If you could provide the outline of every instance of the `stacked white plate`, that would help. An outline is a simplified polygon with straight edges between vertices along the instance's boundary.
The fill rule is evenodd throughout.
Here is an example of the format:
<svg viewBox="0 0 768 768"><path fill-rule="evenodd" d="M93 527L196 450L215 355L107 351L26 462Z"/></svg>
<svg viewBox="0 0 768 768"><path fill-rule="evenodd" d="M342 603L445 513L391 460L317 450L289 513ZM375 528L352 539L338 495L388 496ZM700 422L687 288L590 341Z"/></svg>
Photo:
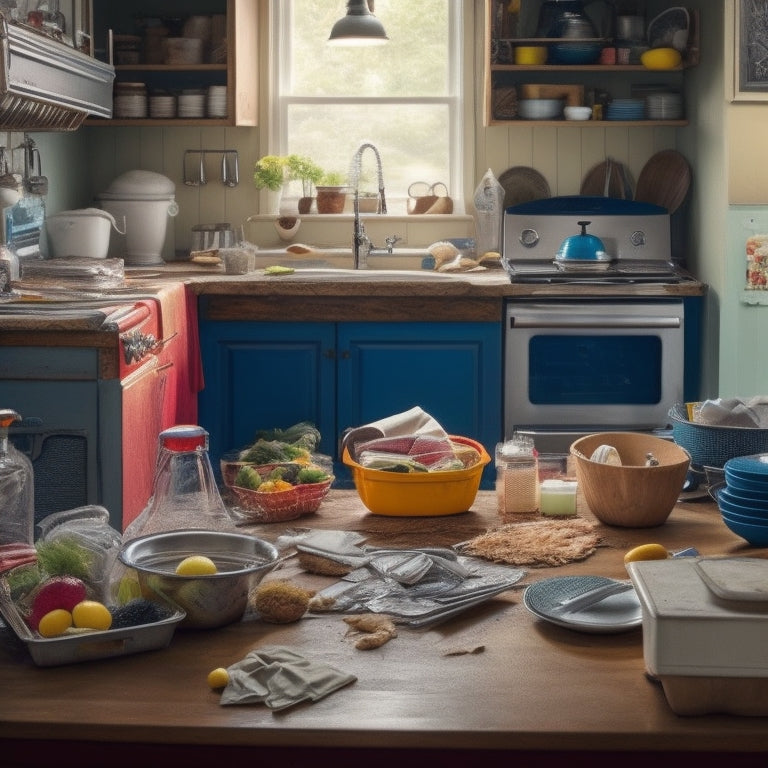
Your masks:
<svg viewBox="0 0 768 768"><path fill-rule="evenodd" d="M227 91L226 86L220 86L209 86L207 94L207 113L209 117L216 118L223 118L227 116Z"/></svg>
<svg viewBox="0 0 768 768"><path fill-rule="evenodd" d="M206 94L202 91L195 90L193 91L183 91L178 97L178 118L201 118L205 117L206 103Z"/></svg>
<svg viewBox="0 0 768 768"><path fill-rule="evenodd" d="M659 92L646 95L646 111L648 119L657 120L675 120L682 119L684 115L684 111L682 95L677 92Z"/></svg>
<svg viewBox="0 0 768 768"><path fill-rule="evenodd" d="M630 98L627 99L615 99L607 106L605 115L607 120L620 120L625 121L646 119L644 99Z"/></svg>

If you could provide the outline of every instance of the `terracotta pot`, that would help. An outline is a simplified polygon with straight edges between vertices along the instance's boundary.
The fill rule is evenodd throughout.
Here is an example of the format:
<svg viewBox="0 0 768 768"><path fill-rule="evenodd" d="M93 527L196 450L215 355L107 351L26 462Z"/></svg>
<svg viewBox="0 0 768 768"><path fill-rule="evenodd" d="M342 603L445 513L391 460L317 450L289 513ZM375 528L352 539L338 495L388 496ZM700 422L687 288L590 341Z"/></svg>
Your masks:
<svg viewBox="0 0 768 768"><path fill-rule="evenodd" d="M345 206L347 194L347 187L342 186L338 187L334 187L318 186L316 201L318 213L342 213Z"/></svg>

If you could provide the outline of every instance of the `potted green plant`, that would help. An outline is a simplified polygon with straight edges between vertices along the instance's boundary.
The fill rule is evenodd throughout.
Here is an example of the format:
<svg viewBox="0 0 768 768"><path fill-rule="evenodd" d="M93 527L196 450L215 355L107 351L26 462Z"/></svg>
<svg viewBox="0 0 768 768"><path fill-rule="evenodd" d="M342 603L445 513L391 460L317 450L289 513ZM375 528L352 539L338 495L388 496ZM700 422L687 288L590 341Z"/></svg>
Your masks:
<svg viewBox="0 0 768 768"><path fill-rule="evenodd" d="M268 155L261 158L256 162L254 169L254 182L257 188L278 191L284 190L286 184L294 180L302 182L302 194L299 200L299 213L308 213L313 199L312 188L323 177L323 169L309 158L296 154L282 156Z"/></svg>
<svg viewBox="0 0 768 768"><path fill-rule="evenodd" d="M339 213L343 212L345 206L348 189L346 182L346 176L340 172L331 171L324 174L316 185L317 197L316 201L318 213Z"/></svg>

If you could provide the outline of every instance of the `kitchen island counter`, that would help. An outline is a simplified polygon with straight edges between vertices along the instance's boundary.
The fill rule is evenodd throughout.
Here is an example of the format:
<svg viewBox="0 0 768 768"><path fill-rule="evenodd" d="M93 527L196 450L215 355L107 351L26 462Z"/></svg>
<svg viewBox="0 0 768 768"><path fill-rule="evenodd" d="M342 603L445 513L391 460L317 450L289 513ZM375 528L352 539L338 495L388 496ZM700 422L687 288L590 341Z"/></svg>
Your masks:
<svg viewBox="0 0 768 768"><path fill-rule="evenodd" d="M357 651L340 614L326 614L285 625L271 625L254 618L212 631L178 631L167 649L122 658L39 669L5 628L0 635L0 748L5 766L37 766L41 750L55 750L69 765L92 766L241 764L282 765L306 764L379 766L418 759L454 765L506 759L519 766L545 760L544 765L633 765L632 757L677 765L681 757L725 752L730 766L746 765L768 750L767 719L729 716L680 717L670 709L661 687L644 675L641 628L618 634L585 634L536 620L522 605L522 587L546 577L580 574L627 578L622 555L634 545L656 540L672 551L695 545L702 555L766 555L765 550L754 550L725 528L712 502L679 503L664 526L652 529L598 528L602 542L593 556L561 567L528 568L520 586L439 626L424 630L400 629L398 636L377 650ZM274 713L262 705L220 706L218 693L207 688L206 675L214 667L230 665L262 645L284 645L357 676L358 681L317 702ZM457 544L487 530L498 522L494 492L480 492L469 513L431 518L384 517L368 514L354 491L332 490L318 513L287 523L245 527L274 542L285 527L348 529L365 533L368 544L401 547ZM268 578L286 578L316 590L334 579L304 573L291 558ZM593 520L580 498L579 515Z"/></svg>

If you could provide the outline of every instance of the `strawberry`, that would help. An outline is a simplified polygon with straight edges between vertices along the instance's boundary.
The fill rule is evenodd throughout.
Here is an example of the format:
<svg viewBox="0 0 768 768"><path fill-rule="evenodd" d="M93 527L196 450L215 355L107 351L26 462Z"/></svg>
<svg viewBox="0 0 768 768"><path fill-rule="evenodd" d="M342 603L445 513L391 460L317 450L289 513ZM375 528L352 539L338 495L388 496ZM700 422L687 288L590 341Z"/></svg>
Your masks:
<svg viewBox="0 0 768 768"><path fill-rule="evenodd" d="M55 609L63 609L71 612L75 605L86 599L87 593L85 582L75 577L67 576L57 576L48 579L39 586L32 597L32 606L30 614L25 618L31 629L37 631L40 620L44 615Z"/></svg>

